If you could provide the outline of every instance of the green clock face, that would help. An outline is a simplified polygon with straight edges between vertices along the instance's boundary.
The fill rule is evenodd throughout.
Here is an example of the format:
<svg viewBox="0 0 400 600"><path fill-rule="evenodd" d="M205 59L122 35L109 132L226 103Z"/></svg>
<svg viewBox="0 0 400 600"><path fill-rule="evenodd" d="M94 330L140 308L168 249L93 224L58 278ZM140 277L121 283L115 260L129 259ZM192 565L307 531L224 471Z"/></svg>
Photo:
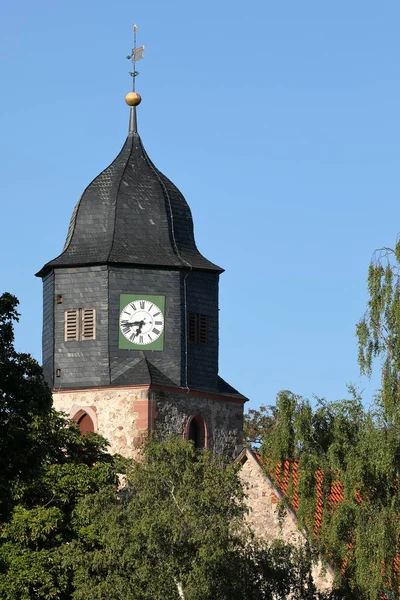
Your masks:
<svg viewBox="0 0 400 600"><path fill-rule="evenodd" d="M165 297L161 296L156 296L125 294L121 294L120 299L119 334L119 348L124 349L163 350L164 327Z"/></svg>

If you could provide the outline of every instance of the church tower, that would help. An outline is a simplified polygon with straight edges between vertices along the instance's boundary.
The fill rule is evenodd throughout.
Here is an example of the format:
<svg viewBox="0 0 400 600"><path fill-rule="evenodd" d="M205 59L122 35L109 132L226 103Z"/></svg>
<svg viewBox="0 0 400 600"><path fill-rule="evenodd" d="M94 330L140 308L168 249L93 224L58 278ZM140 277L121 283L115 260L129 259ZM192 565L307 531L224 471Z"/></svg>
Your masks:
<svg viewBox="0 0 400 600"><path fill-rule="evenodd" d="M143 434L157 428L192 439L198 447L206 446L218 453L233 455L239 451L242 443L243 405L246 399L218 376L218 283L222 269L202 256L195 243L191 211L184 197L174 184L157 169L147 154L137 130L136 110L142 98L134 90L125 97L130 109L128 137L116 159L88 185L73 211L66 241L62 253L44 265L37 275L43 279L43 365L46 379L52 389L55 407L66 412L79 423L82 433L95 430L109 439L111 451L132 457ZM136 78L135 62L141 55L135 44L132 54L134 83Z"/></svg>

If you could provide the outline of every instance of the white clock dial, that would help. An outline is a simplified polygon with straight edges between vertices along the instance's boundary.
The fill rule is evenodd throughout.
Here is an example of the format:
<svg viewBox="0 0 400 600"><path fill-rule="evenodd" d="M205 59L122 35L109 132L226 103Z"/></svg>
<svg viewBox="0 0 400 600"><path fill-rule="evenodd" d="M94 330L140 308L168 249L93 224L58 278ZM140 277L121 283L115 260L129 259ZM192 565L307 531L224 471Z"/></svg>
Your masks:
<svg viewBox="0 0 400 600"><path fill-rule="evenodd" d="M159 338L163 331L164 327L164 317L160 308L151 301L139 299L129 303L121 310L119 323L121 331L125 338L134 344L145 345L150 344Z"/></svg>

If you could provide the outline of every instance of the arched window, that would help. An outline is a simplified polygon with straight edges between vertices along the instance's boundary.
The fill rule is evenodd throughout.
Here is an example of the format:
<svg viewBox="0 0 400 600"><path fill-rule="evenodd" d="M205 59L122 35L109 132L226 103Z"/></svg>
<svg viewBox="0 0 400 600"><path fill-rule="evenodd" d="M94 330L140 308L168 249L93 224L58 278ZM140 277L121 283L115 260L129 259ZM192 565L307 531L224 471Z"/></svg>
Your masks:
<svg viewBox="0 0 400 600"><path fill-rule="evenodd" d="M194 443L195 448L199 449L207 447L207 429L205 423L203 419L199 414L194 416L190 417L186 425L185 438Z"/></svg>
<svg viewBox="0 0 400 600"><path fill-rule="evenodd" d="M87 413L83 413L79 418L77 421L78 426L82 435L85 435L90 432L94 432L95 430L93 422L91 418Z"/></svg>
<svg viewBox="0 0 400 600"><path fill-rule="evenodd" d="M96 411L96 407L92 406L85 406L73 405L70 411L70 417L79 427L81 434L85 435L90 432L98 432L98 423Z"/></svg>

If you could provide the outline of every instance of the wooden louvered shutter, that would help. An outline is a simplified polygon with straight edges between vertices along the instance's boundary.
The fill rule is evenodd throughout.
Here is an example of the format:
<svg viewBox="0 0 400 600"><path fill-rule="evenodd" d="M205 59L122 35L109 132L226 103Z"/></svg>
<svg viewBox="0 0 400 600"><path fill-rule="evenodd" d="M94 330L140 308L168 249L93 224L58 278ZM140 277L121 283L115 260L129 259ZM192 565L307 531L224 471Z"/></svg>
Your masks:
<svg viewBox="0 0 400 600"><path fill-rule="evenodd" d="M75 309L73 310L69 310L65 311L65 341L74 341L79 339L79 309Z"/></svg>
<svg viewBox="0 0 400 600"><path fill-rule="evenodd" d="M208 329L207 316L205 315L199 314L198 317L198 344L202 345L206 345L208 342Z"/></svg>
<svg viewBox="0 0 400 600"><path fill-rule="evenodd" d="M85 308L81 310L81 331L80 340L91 340L95 339L95 324L96 326L95 319L96 315L95 314L95 308Z"/></svg>
<svg viewBox="0 0 400 600"><path fill-rule="evenodd" d="M196 313L189 313L188 318L188 338L189 342L194 344L201 345L207 345L208 341L208 316Z"/></svg>
<svg viewBox="0 0 400 600"><path fill-rule="evenodd" d="M197 343L197 333L196 318L196 314L194 313L189 313L188 318L188 338L190 343Z"/></svg>

